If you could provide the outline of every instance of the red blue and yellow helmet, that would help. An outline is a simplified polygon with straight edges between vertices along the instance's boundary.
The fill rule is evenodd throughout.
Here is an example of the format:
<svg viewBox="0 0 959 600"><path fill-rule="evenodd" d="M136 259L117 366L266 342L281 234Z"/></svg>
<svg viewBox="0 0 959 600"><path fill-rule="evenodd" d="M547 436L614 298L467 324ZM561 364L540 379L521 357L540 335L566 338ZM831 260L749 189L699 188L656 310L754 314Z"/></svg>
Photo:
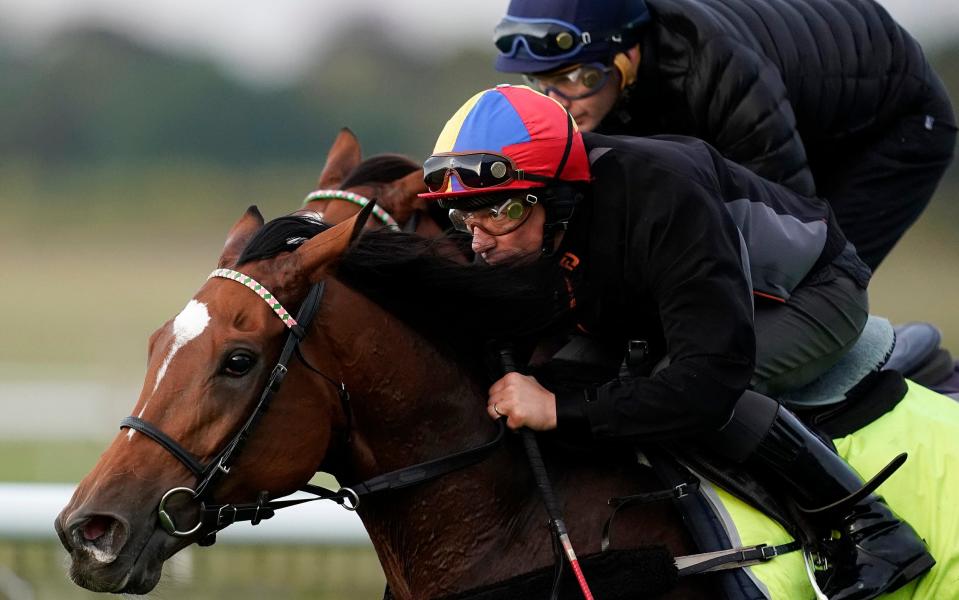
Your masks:
<svg viewBox="0 0 959 600"><path fill-rule="evenodd" d="M430 191L418 196L429 199L444 199L543 187L557 183L586 182L590 180L589 162L580 130L563 106L554 100L528 87L503 84L474 95L451 117L440 134L431 157L424 164L424 178Z"/></svg>

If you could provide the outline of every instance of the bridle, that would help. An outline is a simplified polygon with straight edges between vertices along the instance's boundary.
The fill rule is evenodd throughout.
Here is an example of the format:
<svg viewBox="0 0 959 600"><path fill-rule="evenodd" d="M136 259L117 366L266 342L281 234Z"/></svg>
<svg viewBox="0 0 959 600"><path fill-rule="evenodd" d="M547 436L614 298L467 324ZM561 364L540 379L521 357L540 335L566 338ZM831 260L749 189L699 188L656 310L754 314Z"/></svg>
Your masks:
<svg viewBox="0 0 959 600"><path fill-rule="evenodd" d="M157 508L159 524L170 536L182 538L197 536L199 546L215 544L217 532L236 522L249 521L254 525L275 515L275 510L317 500L332 500L351 512L357 510L362 498L370 494L401 489L429 481L480 462L504 440L504 419L497 420L497 433L489 442L448 455L377 476L335 491L308 483L299 488L315 497L286 500L270 500L267 491L260 491L256 502L239 504L217 504L207 503L216 484L231 471L232 465L281 385L294 355L309 369L336 387L347 421L347 441L351 421L349 399L345 384L329 377L308 363L299 348L321 303L325 288L323 280L312 286L294 319L266 288L245 274L227 269L217 269L208 276L230 279L244 285L258 294L289 329L283 348L256 406L241 428L206 465L154 425L137 417L127 417L121 420L121 428L129 428L142 433L166 449L197 477L194 487L174 487L163 494ZM774 547L764 545L676 558L679 576L690 575L710 570L729 568L762 562L802 547L798 541ZM165 506L171 497L183 494L200 503L200 516L196 524L188 530L180 530ZM687 493L688 483L682 482L670 490L642 494L616 500L643 503L681 497ZM554 557L557 561L552 597L558 597L562 559ZM608 544L611 515L604 530L604 544ZM869 493L879 484L870 481L863 493Z"/></svg>
<svg viewBox="0 0 959 600"><path fill-rule="evenodd" d="M303 201L304 206L312 201L323 200L342 200L356 205L365 209L368 205L373 204L372 211L372 216L376 217L383 225L389 229L396 231L400 231L404 229L398 223L389 213L380 206L376 205L374 201L359 194L343 190L325 189L320 189L310 192ZM411 229L408 222L406 229L408 231L415 231L415 220Z"/></svg>
<svg viewBox="0 0 959 600"><path fill-rule="evenodd" d="M336 388L347 420L347 440L351 423L350 397L344 383L331 378L308 363L298 347L305 337L322 300L325 288L323 280L312 286L294 319L266 288L251 277L231 269L216 269L207 278L226 278L242 284L252 290L264 300L289 330L279 357L254 409L242 426L216 455L205 465L181 445L154 425L137 417L128 416L121 420L120 427L133 429L145 435L163 447L182 463L197 479L193 488L182 486L172 488L163 494L157 508L159 524L171 536L185 538L199 535L199 545L214 544L216 532L238 521L250 521L254 525L273 516L278 509L316 500L332 500L352 512L358 508L361 498L371 493L404 488L436 478L479 462L502 441L505 429L501 421L495 437L487 443L436 459L377 476L367 480L335 491L308 483L298 488L316 497L287 500L269 500L268 492L261 491L256 502L240 504L208 504L217 483L230 472L233 464L284 380L294 355L311 371L319 375ZM180 531L166 506L171 497L188 494L200 504L200 518L192 528Z"/></svg>

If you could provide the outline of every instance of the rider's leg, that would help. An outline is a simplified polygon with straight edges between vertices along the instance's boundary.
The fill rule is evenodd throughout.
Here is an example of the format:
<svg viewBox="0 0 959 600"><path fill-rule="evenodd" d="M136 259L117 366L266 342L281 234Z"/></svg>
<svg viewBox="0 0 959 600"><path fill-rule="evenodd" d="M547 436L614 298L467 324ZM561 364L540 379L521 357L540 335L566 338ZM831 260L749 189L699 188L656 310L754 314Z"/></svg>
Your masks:
<svg viewBox="0 0 959 600"><path fill-rule="evenodd" d="M804 508L811 509L827 506L848 496L862 487L863 483L858 474L791 413L772 399L754 392L746 392L736 405L732 418L710 445L732 459L743 463L765 481L796 500ZM871 494L840 513L827 518L820 524L825 532L836 530L842 535L836 545L840 552L831 557L835 562L822 589L831 600L865 600L896 589L932 567L935 562L916 532L894 514L881 497Z"/></svg>
<svg viewBox="0 0 959 600"><path fill-rule="evenodd" d="M956 122L949 99L942 84L936 79L930 87L926 99L911 113L900 117L885 125L880 133L869 136L863 136L811 153L818 194L829 201L847 238L856 246L859 255L868 266L875 270L905 232L918 218L929 202L940 180L951 161L956 141Z"/></svg>
<svg viewBox="0 0 959 600"><path fill-rule="evenodd" d="M775 396L782 392L802 387L820 376L837 362L854 344L859 337L868 319L868 297L866 291L858 286L853 279L839 268L829 265L816 274L815 282L805 282L794 290L788 302L784 303L756 298L755 317L757 356L752 386L755 391Z"/></svg>

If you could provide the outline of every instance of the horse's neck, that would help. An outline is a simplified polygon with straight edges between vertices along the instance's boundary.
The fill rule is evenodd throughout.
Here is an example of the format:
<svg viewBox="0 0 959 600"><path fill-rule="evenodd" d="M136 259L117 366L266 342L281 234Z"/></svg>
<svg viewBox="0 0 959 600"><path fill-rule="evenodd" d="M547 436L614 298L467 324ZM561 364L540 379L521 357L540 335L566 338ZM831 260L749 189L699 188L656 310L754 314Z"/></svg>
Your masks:
<svg viewBox="0 0 959 600"><path fill-rule="evenodd" d="M484 444L495 436L496 426L485 413L485 391L464 371L429 342L355 292L338 285L332 291L337 301L363 320L339 318L325 326L337 362L344 367L343 376L352 394L353 427L346 472L334 474L345 484ZM532 493L528 473L503 446L480 464L404 490L365 497L359 511L378 553L392 588L399 597L428 597L469 585L477 578L477 565L508 542L522 549L530 513L540 507L536 496ZM543 519L534 519L540 534ZM541 549L529 548L527 559ZM454 560L451 556L452 548L460 550Z"/></svg>

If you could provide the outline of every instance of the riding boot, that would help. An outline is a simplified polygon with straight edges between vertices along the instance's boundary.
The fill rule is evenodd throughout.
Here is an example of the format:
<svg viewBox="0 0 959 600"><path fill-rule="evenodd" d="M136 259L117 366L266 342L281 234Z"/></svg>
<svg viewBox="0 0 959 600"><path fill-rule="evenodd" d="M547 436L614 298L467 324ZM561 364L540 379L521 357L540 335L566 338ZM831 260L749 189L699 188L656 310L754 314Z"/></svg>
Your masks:
<svg viewBox="0 0 959 600"><path fill-rule="evenodd" d="M727 442L732 448L729 458L739 460L765 482L792 498L804 509L816 509L836 503L862 488L864 482L853 469L795 416L772 399L753 392L746 392L737 404L732 420L721 430L718 443ZM833 548L828 557L833 563L821 582L822 591L832 600L867 600L896 589L929 570L936 563L922 540L910 525L898 518L880 496L871 494L861 500L823 517L818 525L826 532L839 531L840 537L827 545Z"/></svg>

